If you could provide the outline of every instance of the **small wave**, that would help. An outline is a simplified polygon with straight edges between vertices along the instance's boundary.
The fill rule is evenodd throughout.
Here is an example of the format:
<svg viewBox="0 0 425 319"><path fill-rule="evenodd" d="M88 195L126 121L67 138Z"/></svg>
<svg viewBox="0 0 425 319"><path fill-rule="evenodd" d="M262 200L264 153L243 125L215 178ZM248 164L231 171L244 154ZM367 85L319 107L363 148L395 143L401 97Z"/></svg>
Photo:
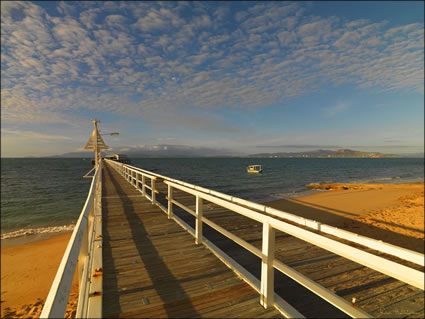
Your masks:
<svg viewBox="0 0 425 319"><path fill-rule="evenodd" d="M75 225L71 224L72 225L54 226L49 227L33 228L22 229L15 231L9 232L2 234L1 235L1 239L7 239L20 237L25 236L41 234L56 233L71 231L73 230Z"/></svg>
<svg viewBox="0 0 425 319"><path fill-rule="evenodd" d="M376 178L371 180L372 181L388 181L397 179L401 179L401 177L399 176L395 176L393 177Z"/></svg>
<svg viewBox="0 0 425 319"><path fill-rule="evenodd" d="M386 184L387 183L391 184L406 183L418 181L422 181L423 177L402 176L395 176L391 177L375 178L371 179L363 180L352 182L355 183L362 183L366 184L369 183L371 184L376 183L382 183Z"/></svg>
<svg viewBox="0 0 425 319"><path fill-rule="evenodd" d="M289 192L284 192L273 194L273 200L278 199L289 199L297 197L304 196L312 194L319 192L321 192L324 190L316 189L300 189L298 190L293 191Z"/></svg>
<svg viewBox="0 0 425 319"><path fill-rule="evenodd" d="M323 180L325 181L316 182L312 182L305 184L308 185L321 185L325 184L338 183L332 180Z"/></svg>

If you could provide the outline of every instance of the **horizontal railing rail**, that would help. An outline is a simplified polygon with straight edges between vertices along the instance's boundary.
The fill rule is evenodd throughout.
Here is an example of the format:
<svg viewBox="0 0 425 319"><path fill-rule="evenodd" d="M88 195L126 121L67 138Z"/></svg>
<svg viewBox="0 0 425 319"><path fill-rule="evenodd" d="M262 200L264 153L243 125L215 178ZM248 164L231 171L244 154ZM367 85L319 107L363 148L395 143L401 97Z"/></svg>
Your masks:
<svg viewBox="0 0 425 319"><path fill-rule="evenodd" d="M234 203L239 204L270 215L290 221L317 231L331 235L341 239L345 241L349 241L359 245L379 251L422 266L425 266L425 259L423 254L387 243L381 240L377 240L351 232L310 219L302 217L286 212L267 206L236 197L178 180L129 165L125 165L128 169L132 169L149 175L173 182L186 187L221 198Z"/></svg>
<svg viewBox="0 0 425 319"><path fill-rule="evenodd" d="M102 318L102 237L101 214L102 168L102 162L100 162L97 168L92 180L87 199L84 205L69 241L43 308L40 317L43 318L63 318L65 314L73 279L76 269L78 269L79 291L76 318Z"/></svg>
<svg viewBox="0 0 425 319"><path fill-rule="evenodd" d="M252 209L257 204L244 200L235 201L234 197L226 195L210 190L186 183L127 165L111 161L106 161L135 187L142 192L147 177L151 179L152 194L154 194L156 179L161 178L168 187L168 193L166 197L168 201L168 208L150 198L153 204L157 205L167 214L168 218L172 218L193 235L197 244L203 243L208 247L224 262L260 293L260 303L266 308L274 305L287 317L299 317L303 315L274 293L274 269L278 270L294 280L350 316L356 318L371 317L366 313L341 297L274 258L275 244L275 232L280 231L298 238L343 257L409 284L420 289L424 290L424 273L338 241L283 221ZM203 216L203 200L205 200L262 223L263 227L262 246L261 250L221 227ZM203 237L202 228L203 222L260 258L262 262L261 273L261 281L259 281L241 266L207 239ZM195 197L195 210L180 203L173 197L174 189L182 191ZM173 214L173 205L178 206L195 217L195 229L188 225L177 216Z"/></svg>

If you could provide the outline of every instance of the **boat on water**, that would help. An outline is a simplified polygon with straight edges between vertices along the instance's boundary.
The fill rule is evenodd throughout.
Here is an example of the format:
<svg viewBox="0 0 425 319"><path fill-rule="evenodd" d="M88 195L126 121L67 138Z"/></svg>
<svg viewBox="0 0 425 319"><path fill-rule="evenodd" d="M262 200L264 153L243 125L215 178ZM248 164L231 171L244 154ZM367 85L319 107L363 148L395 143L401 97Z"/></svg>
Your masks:
<svg viewBox="0 0 425 319"><path fill-rule="evenodd" d="M262 166L260 165L249 165L247 168L247 173L253 173L255 174L262 173Z"/></svg>

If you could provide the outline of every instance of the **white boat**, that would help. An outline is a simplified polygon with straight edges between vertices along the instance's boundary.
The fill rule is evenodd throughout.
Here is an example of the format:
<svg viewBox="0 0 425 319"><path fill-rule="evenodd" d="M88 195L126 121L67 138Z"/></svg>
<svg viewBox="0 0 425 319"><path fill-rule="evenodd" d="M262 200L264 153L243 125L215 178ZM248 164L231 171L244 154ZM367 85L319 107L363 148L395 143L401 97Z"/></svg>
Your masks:
<svg viewBox="0 0 425 319"><path fill-rule="evenodd" d="M262 173L262 169L261 165L251 165L247 167L247 172L250 173Z"/></svg>

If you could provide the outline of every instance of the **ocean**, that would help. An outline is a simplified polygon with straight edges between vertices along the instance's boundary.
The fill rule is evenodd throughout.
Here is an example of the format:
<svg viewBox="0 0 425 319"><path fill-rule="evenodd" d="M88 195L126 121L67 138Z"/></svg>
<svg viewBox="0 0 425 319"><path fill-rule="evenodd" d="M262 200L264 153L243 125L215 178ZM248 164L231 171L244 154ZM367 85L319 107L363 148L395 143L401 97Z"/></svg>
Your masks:
<svg viewBox="0 0 425 319"><path fill-rule="evenodd" d="M424 159L408 158L382 158L378 159L360 158L200 158L141 158L132 160L132 165L167 176L255 202L264 202L277 199L297 196L314 191L304 188L305 184L331 182L388 183L424 181ZM71 230L77 220L86 199L91 180L82 177L92 168L90 159L25 158L1 158L1 239L37 234L47 234ZM258 164L263 166L263 174L246 174L246 165Z"/></svg>

